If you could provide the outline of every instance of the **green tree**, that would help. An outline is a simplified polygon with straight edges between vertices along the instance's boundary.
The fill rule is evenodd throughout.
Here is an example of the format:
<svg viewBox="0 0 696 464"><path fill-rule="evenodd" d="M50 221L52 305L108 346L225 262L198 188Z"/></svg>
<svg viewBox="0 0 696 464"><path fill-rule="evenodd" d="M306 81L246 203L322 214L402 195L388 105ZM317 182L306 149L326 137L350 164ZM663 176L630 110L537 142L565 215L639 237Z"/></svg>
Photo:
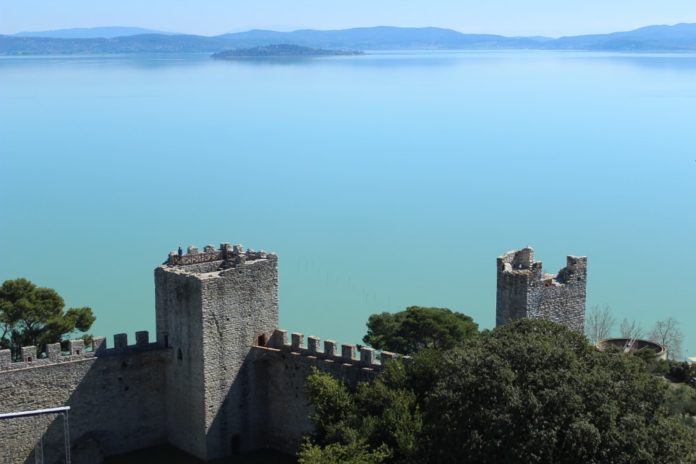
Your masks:
<svg viewBox="0 0 696 464"><path fill-rule="evenodd" d="M16 356L21 346L35 346L40 349L44 348L46 344L60 342L64 336L77 330L84 332L89 330L95 319L90 307L64 309L64 300L54 289L39 287L22 277L14 280L6 280L0 287L0 346L12 349Z"/></svg>
<svg viewBox="0 0 696 464"><path fill-rule="evenodd" d="M425 441L436 456L435 463L459 463L463 454L473 462L585 463L696 462L692 444L696 434L667 409L667 382L650 374L641 360L621 353L599 353L592 348L581 334L551 322L535 320L520 320L496 329L487 336L444 354L431 390L424 398Z"/></svg>
<svg viewBox="0 0 696 464"><path fill-rule="evenodd" d="M367 324L368 330L367 335L363 338L364 342L377 349L405 354L412 354L426 348L442 350L450 349L463 341L475 336L478 332L478 326L469 316L443 308L410 306L402 312L374 314L370 316Z"/></svg>
<svg viewBox="0 0 696 464"><path fill-rule="evenodd" d="M444 464L465 462L482 463L618 463L696 463L696 430L691 419L692 396L687 392L678 397L670 396L668 382L650 372L642 359L619 352L597 352L582 334L548 321L523 319L465 340L449 351L426 349L417 352L406 366L390 364L371 385L361 384L354 392L329 377L323 379L333 387L309 391L316 413L313 419L318 426L318 433L311 443L315 453L329 453L341 449L344 462L366 462ZM356 456L387 451L382 461L350 461L352 450L357 450ZM332 403L331 414L326 414L327 401Z"/></svg>
<svg viewBox="0 0 696 464"><path fill-rule="evenodd" d="M383 374L372 383L359 383L355 391L351 391L342 383L326 373L316 371L307 379L307 394L315 409L311 419L315 426L315 433L306 439L299 452L299 464L327 464L336 463L371 464L386 463L417 464L418 437L422 428L422 421L414 392L405 388L406 374L404 367L400 362L391 363Z"/></svg>

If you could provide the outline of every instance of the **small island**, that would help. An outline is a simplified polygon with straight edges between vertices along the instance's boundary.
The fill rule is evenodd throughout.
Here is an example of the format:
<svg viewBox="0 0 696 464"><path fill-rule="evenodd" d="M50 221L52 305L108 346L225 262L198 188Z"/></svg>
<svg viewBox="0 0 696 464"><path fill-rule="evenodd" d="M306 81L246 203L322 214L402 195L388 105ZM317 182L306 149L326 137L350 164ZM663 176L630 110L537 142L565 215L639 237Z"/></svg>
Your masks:
<svg viewBox="0 0 696 464"><path fill-rule="evenodd" d="M220 59L264 58L287 58L323 56L344 56L361 55L365 52L353 50L334 50L313 48L290 44L273 44L250 48L226 50L213 54L211 58Z"/></svg>

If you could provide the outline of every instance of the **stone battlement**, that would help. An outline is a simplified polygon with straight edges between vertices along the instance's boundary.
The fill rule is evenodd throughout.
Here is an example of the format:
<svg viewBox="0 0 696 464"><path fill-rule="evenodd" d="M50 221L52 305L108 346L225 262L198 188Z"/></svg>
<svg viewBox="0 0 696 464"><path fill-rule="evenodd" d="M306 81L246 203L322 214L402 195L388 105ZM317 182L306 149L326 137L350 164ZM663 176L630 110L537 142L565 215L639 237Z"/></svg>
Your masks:
<svg viewBox="0 0 696 464"><path fill-rule="evenodd" d="M235 266L239 264L244 264L248 261L253 261L265 259L278 259L274 253L268 253L264 251L255 251L251 249L245 250L241 244L233 245L229 243L221 243L218 249L211 245L206 245L201 252L197 247L192 245L187 247L186 253L174 251L170 252L167 260L164 264L170 266L188 266L219 261L229 266Z"/></svg>
<svg viewBox="0 0 696 464"><path fill-rule="evenodd" d="M587 265L587 257L567 256L566 261L566 267L561 269L556 275L542 272L542 262L538 261L534 261L534 249L527 247L523 249L508 252L497 258L498 273L517 275L522 274L529 274L538 280L542 280L547 285L563 285L570 281L573 276L586 273Z"/></svg>
<svg viewBox="0 0 696 464"><path fill-rule="evenodd" d="M295 353L305 356L315 358L333 363L337 363L379 371L389 362L400 358L408 361L411 357L384 351L377 351L372 348L361 346L359 349L356 345L348 344L338 344L332 340L325 340L322 349L319 337L309 336L306 340L302 333L292 333L289 342L287 330L275 330L266 347L282 351Z"/></svg>
<svg viewBox="0 0 696 464"><path fill-rule="evenodd" d="M13 361L10 350L0 350L0 371L13 370L40 367L98 357L110 356L156 349L161 347L156 343L149 343L149 332L145 331L135 332L136 343L132 345L128 344L127 334L123 333L113 335L114 345L111 349L107 347L107 341L105 337L93 337L91 344L86 346L82 339L68 340L68 351L62 351L60 343L48 344L44 352L37 352L37 347L31 346L21 348L19 360Z"/></svg>

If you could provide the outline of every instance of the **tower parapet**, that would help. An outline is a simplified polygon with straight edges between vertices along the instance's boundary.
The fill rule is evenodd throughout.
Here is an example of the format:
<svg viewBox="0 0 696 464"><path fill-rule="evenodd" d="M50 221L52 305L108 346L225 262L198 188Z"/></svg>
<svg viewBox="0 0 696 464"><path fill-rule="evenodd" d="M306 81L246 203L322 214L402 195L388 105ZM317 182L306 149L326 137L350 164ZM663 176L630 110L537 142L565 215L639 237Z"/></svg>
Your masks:
<svg viewBox="0 0 696 464"><path fill-rule="evenodd" d="M584 324L586 293L587 257L567 256L567 265L555 275L542 272L542 263L534 260L534 250L528 247L523 249L509 252L497 258L497 284L496 325L501 325L518 318L540 318L560 323L579 331L584 331Z"/></svg>

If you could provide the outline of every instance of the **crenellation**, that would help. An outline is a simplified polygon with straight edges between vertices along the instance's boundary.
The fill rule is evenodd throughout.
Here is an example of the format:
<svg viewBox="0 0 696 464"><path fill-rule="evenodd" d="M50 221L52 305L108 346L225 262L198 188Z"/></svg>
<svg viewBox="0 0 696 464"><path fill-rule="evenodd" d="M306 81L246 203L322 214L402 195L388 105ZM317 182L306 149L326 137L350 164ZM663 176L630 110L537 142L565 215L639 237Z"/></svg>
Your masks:
<svg viewBox="0 0 696 464"><path fill-rule="evenodd" d="M69 352L70 356L84 356L85 352L84 347L84 341L80 339L75 340L69 340L68 342L69 348Z"/></svg>
<svg viewBox="0 0 696 464"><path fill-rule="evenodd" d="M270 339L269 343L269 347L278 349L282 349L288 345L288 334L286 330L275 329Z"/></svg>
<svg viewBox="0 0 696 464"><path fill-rule="evenodd" d="M337 345L336 341L332 340L325 340L324 343L324 353L323 351L324 356L328 359L333 359L338 357L337 352Z"/></svg>
<svg viewBox="0 0 696 464"><path fill-rule="evenodd" d="M128 337L126 333L119 333L121 334L116 334L113 336L114 342L114 348L115 350L119 350L121 351L127 349L128 345Z"/></svg>
<svg viewBox="0 0 696 464"><path fill-rule="evenodd" d="M307 344L308 350L309 353L313 355L323 354L320 350L320 338L315 336L309 336L307 340L308 340Z"/></svg>
<svg viewBox="0 0 696 464"><path fill-rule="evenodd" d="M170 252L165 264L169 266L190 266L198 264L213 263L219 260L222 268L232 267L259 260L272 259L278 259L274 253L268 253L264 251L255 251L251 249L245 250L241 244L233 245L229 243L221 243L219 248L217 249L211 245L206 245L201 253L195 245L189 245L185 254L174 251Z"/></svg>
<svg viewBox="0 0 696 464"><path fill-rule="evenodd" d="M47 344L46 352L47 358L52 362L59 362L61 355L61 345L62 344L58 343Z"/></svg>
<svg viewBox="0 0 696 464"><path fill-rule="evenodd" d="M8 369L10 366L12 360L11 355L11 351L8 349L2 349L4 350L0 350L0 369Z"/></svg>
<svg viewBox="0 0 696 464"><path fill-rule="evenodd" d="M37 361L37 350L35 346L28 346L20 348L21 355L20 355L22 362L27 363L31 363Z"/></svg>
<svg viewBox="0 0 696 464"><path fill-rule="evenodd" d="M341 344L341 357L344 362L351 363L356 360L355 356L356 346L349 344Z"/></svg>
<svg viewBox="0 0 696 464"><path fill-rule="evenodd" d="M380 360L382 365L385 366L390 362L391 362L397 359L397 355L394 353L386 351L382 351L380 355Z"/></svg>
<svg viewBox="0 0 696 464"><path fill-rule="evenodd" d="M149 343L149 332L147 331L139 331L135 333L136 339L136 347L140 349L142 349L148 347Z"/></svg>
<svg viewBox="0 0 696 464"><path fill-rule="evenodd" d="M65 362L76 361L87 358L119 355L125 353L156 350L161 348L155 343L149 343L148 331L136 332L136 340L140 340L139 344L128 346L126 333L113 335L115 340L120 340L118 347L107 349L105 337L93 337L90 352L83 339L67 340L68 350L63 352L60 343L47 344L42 353L35 346L21 347L18 360L14 361L10 350L0 350L0 370L12 370L46 366Z"/></svg>
<svg viewBox="0 0 696 464"><path fill-rule="evenodd" d="M375 350L371 348L367 347L360 347L360 361L363 366L370 367L376 365Z"/></svg>
<svg viewBox="0 0 696 464"><path fill-rule="evenodd" d="M105 337L93 337L92 342L92 351L95 355L99 355L103 353L107 348L107 344L106 339Z"/></svg>
<svg viewBox="0 0 696 464"><path fill-rule="evenodd" d="M301 351L304 347L303 348L303 343L304 335L301 333L296 333L296 332L291 334L291 349L294 351Z"/></svg>
<svg viewBox="0 0 696 464"><path fill-rule="evenodd" d="M338 362L344 366L375 369L379 370L384 363L380 361L380 357L392 359L399 357L406 359L400 355L386 352L380 352L369 347L358 347L352 344L345 344L339 345L335 340L324 340L322 351L320 337L314 336L307 337L307 347L303 346L304 334L295 332L291 334L291 343L287 341L287 331L276 329L272 335L267 348L291 353L302 356L314 357L325 362Z"/></svg>

